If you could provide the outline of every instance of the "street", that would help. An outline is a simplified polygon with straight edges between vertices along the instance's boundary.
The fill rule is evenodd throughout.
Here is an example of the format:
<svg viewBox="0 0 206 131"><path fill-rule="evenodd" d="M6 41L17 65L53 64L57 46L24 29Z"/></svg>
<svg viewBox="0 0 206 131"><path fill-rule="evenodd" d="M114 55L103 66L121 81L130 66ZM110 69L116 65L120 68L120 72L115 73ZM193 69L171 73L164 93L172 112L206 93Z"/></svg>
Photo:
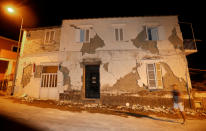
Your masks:
<svg viewBox="0 0 206 131"><path fill-rule="evenodd" d="M130 116L126 117L114 115L107 114L93 113L85 112L87 111L79 112L63 111L56 109L46 108L42 108L18 103L14 103L10 98L4 96L0 96L0 130L3 131L18 130L25 131L23 130L36 131L138 131L175 131L183 131L181 130L190 131L206 131L206 120L187 120L185 124L181 124L181 120L165 118L162 118L154 116L148 116L136 117Z"/></svg>

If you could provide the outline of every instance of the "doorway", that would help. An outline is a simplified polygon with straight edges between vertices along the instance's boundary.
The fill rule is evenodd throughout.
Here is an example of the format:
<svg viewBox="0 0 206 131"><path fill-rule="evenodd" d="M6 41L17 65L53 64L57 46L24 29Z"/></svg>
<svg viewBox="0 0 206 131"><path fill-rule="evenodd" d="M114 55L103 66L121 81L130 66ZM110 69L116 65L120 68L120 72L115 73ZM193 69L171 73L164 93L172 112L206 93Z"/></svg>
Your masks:
<svg viewBox="0 0 206 131"><path fill-rule="evenodd" d="M101 66L97 65L86 65L85 68L85 97L88 98L95 98L93 99L97 98L96 99L100 98L100 83L99 79L100 79L99 75L100 75L99 71L99 67Z"/></svg>

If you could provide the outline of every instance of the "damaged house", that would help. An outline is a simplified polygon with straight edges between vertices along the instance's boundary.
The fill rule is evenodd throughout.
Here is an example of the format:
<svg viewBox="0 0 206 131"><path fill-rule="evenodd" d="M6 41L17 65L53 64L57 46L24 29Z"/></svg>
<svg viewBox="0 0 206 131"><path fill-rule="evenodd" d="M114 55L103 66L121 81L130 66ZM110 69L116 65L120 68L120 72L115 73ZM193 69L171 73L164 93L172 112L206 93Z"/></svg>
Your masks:
<svg viewBox="0 0 206 131"><path fill-rule="evenodd" d="M142 17L129 17L109 18L81 19L63 20L62 25L58 27L52 27L24 29L18 69L14 94L19 95L26 94L32 97L43 99L67 100L73 102L92 102L111 105L140 104L151 104L172 105L170 101L171 97L172 84L177 84L180 89L185 95L185 99L187 102L191 86L190 77L189 75L186 56L197 51L194 42L191 48L187 48L184 44L182 35L178 21L178 16L146 16Z"/></svg>

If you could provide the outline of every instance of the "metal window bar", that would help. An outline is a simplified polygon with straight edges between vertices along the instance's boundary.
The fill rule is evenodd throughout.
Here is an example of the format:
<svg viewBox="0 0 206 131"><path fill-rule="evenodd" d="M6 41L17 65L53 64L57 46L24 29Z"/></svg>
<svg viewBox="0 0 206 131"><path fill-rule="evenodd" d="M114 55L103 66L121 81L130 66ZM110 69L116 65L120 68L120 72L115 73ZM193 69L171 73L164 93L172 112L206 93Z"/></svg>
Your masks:
<svg viewBox="0 0 206 131"><path fill-rule="evenodd" d="M41 80L41 87L45 87L43 88L50 87L57 87L57 73L42 73Z"/></svg>

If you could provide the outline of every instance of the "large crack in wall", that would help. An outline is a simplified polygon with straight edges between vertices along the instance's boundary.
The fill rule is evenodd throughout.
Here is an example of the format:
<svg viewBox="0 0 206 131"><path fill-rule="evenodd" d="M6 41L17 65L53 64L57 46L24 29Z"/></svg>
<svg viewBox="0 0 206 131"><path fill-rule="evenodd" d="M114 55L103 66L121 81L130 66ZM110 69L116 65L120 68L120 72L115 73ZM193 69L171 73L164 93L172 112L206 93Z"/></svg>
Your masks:
<svg viewBox="0 0 206 131"><path fill-rule="evenodd" d="M95 54L96 49L102 47L106 46L105 45L104 41L100 38L100 36L96 33L94 37L92 38L90 38L90 42L85 43L84 41L82 48L81 49L82 55L84 55L86 53L91 54ZM72 24L69 26L75 29L81 29L81 28L73 24ZM91 26L90 29L93 29Z"/></svg>
<svg viewBox="0 0 206 131"><path fill-rule="evenodd" d="M161 62L160 61L161 66L164 67L165 71L166 69L166 73L163 77L163 85L165 90L172 90L172 87L170 87L174 84L177 84L180 90L182 91L186 91L186 83L184 79L183 78L179 78L176 76L175 75L167 63Z"/></svg>
<svg viewBox="0 0 206 131"><path fill-rule="evenodd" d="M32 76L32 64L28 65L23 69L22 79L21 82L24 88L28 83L29 85L30 80Z"/></svg>
<svg viewBox="0 0 206 131"><path fill-rule="evenodd" d="M172 33L169 37L168 40L171 42L175 49L177 49L184 50L183 45L183 41L178 37L177 32L175 26L172 31Z"/></svg>
<svg viewBox="0 0 206 131"><path fill-rule="evenodd" d="M146 27L143 27L143 30L139 33L135 39L131 39L131 42L132 40L134 46L138 48L142 48L142 49L150 51L152 54L159 54L159 51L157 47L157 41L155 41L147 40L146 29Z"/></svg>
<svg viewBox="0 0 206 131"><path fill-rule="evenodd" d="M132 70L134 71L130 72L123 77L117 80L117 82L112 86L108 86L104 87L103 91L112 91L110 92L116 91L126 93L136 93L144 88L141 88L138 84L137 80L141 79L140 78L139 74L134 69Z"/></svg>
<svg viewBox="0 0 206 131"><path fill-rule="evenodd" d="M103 67L108 73L108 68L109 64L108 62L104 64L103 63Z"/></svg>
<svg viewBox="0 0 206 131"><path fill-rule="evenodd" d="M98 35L97 33L93 38L90 38L90 42L88 43L83 43L83 45L81 49L82 55L84 55L86 53L91 54L95 54L96 49L102 47L106 46L105 45L104 42Z"/></svg>
<svg viewBox="0 0 206 131"><path fill-rule="evenodd" d="M71 86L71 82L69 74L69 69L68 71L67 67L65 67L61 66L60 71L61 72L63 73L63 85L68 85L68 88L72 87Z"/></svg>

